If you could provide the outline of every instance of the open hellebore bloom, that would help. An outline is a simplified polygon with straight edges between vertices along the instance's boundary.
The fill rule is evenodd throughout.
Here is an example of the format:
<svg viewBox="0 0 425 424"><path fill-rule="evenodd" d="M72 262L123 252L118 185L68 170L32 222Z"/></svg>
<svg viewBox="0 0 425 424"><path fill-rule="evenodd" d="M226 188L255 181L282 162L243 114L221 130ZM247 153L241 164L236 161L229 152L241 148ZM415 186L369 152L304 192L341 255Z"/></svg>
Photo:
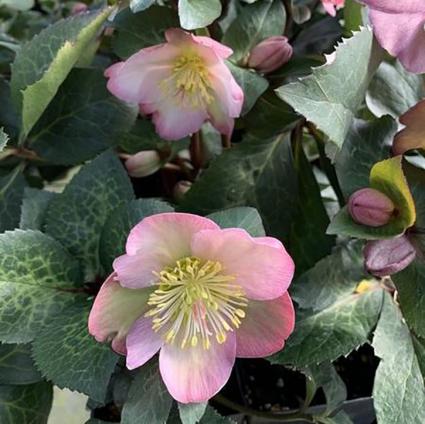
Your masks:
<svg viewBox="0 0 425 424"><path fill-rule="evenodd" d="M215 128L223 134L229 135L233 132L234 119L240 115L244 97L243 92L234 79L224 60L232 54L232 50L208 37L195 36L180 29L168 29L165 34L167 42L159 45L143 49L125 61L113 65L106 70L105 74L109 79L107 87L112 94L127 102L138 104L142 113L151 115L157 131L162 138L170 140L180 139L199 130L205 121L210 121Z"/></svg>
<svg viewBox="0 0 425 424"><path fill-rule="evenodd" d="M143 365L159 351L160 373L171 395L182 403L206 401L219 391L228 379L236 357L264 357L281 350L294 327L294 310L287 290L294 272L293 261L279 241L269 237L252 237L242 229L221 229L211 220L191 214L175 213L163 213L146 218L133 228L127 240L126 254L113 261L114 272L105 282L95 300L89 319L89 331L100 342L112 340L112 346L115 351L126 355L127 368L133 369Z"/></svg>
<svg viewBox="0 0 425 424"><path fill-rule="evenodd" d="M336 16L336 10L340 9L344 7L345 0L322 0L322 3L324 8L328 14L332 16Z"/></svg>
<svg viewBox="0 0 425 424"><path fill-rule="evenodd" d="M363 3L369 6L369 16L374 29L374 33L381 46L389 52L392 56L397 56L406 69L415 73L421 73L425 72L425 51L423 47L425 44L425 1L421 0L359 0Z"/></svg>

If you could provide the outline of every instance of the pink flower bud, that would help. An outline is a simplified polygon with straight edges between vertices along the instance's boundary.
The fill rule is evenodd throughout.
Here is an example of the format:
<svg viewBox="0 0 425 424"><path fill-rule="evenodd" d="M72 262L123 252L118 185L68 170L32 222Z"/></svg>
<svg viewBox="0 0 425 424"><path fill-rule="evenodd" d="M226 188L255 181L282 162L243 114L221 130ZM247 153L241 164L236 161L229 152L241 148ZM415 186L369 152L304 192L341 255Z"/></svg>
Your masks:
<svg viewBox="0 0 425 424"><path fill-rule="evenodd" d="M287 37L283 36L274 36L264 40L254 47L251 52L248 61L248 66L264 73L270 73L289 61L293 52L292 47L289 43Z"/></svg>
<svg viewBox="0 0 425 424"><path fill-rule="evenodd" d="M71 10L71 15L75 15L86 11L87 9L88 11L88 6L84 3L80 2L76 2L73 6Z"/></svg>
<svg viewBox="0 0 425 424"><path fill-rule="evenodd" d="M161 168L161 160L159 154L154 149L149 151L142 151L135 154L131 156L126 160L125 165L130 176L138 178L139 177L145 177L150 175L154 173Z"/></svg>
<svg viewBox="0 0 425 424"><path fill-rule="evenodd" d="M182 200L184 196L191 187L192 185L191 181L181 180L174 186L173 193L175 200L179 202L180 201Z"/></svg>
<svg viewBox="0 0 425 424"><path fill-rule="evenodd" d="M376 276L382 277L396 273L407 267L416 257L416 251L414 247L410 242L406 236L402 236L392 239L371 241L367 243L364 250L365 266L368 272Z"/></svg>
<svg viewBox="0 0 425 424"><path fill-rule="evenodd" d="M379 191L371 188L364 188L353 193L349 199L348 204L348 211L355 222L372 227L378 227L387 224L390 220L394 212L395 207L391 199Z"/></svg>

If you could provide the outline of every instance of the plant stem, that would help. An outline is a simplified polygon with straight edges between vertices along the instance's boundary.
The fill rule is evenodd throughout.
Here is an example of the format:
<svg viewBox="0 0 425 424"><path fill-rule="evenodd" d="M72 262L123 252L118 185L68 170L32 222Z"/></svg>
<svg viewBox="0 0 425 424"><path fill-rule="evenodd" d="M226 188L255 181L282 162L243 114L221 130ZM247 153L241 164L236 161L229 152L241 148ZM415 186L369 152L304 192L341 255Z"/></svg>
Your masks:
<svg viewBox="0 0 425 424"><path fill-rule="evenodd" d="M189 147L192 164L196 171L197 171L201 168L203 163L202 152L202 148L201 141L200 132L197 132L192 135L191 139L190 148Z"/></svg>
<svg viewBox="0 0 425 424"><path fill-rule="evenodd" d="M231 148L231 139L228 135L222 134L221 136L221 140L223 149L227 149Z"/></svg>
<svg viewBox="0 0 425 424"><path fill-rule="evenodd" d="M312 423L314 422L311 415L304 413L300 411L295 412L279 413L268 412L260 411L244 406L232 401L221 395L217 395L212 399L224 406L237 412L247 415L266 418L283 422L288 421L306 421Z"/></svg>
<svg viewBox="0 0 425 424"><path fill-rule="evenodd" d="M341 208L346 205L345 199L338 181L337 175L333 166L330 160L326 155L324 147L324 142L322 137L320 133L313 124L307 122L306 127L311 136L315 139L319 153L320 157L320 163L337 197L339 204Z"/></svg>

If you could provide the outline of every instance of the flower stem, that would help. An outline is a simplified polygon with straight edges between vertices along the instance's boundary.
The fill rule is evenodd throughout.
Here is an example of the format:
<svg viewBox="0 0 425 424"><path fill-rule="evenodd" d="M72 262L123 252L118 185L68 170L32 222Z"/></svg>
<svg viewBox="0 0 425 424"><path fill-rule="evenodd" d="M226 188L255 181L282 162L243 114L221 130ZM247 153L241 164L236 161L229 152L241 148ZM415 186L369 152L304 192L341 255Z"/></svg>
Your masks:
<svg viewBox="0 0 425 424"><path fill-rule="evenodd" d="M276 420L281 422L292 421L298 421L314 423L313 419L311 415L304 413L300 411L295 412L279 413L260 411L244 406L232 401L221 395L216 395L213 400L228 408L246 415L257 417L267 418L271 420Z"/></svg>
<svg viewBox="0 0 425 424"><path fill-rule="evenodd" d="M231 138L227 135L222 134L221 137L222 145L223 149L227 149L231 148Z"/></svg>
<svg viewBox="0 0 425 424"><path fill-rule="evenodd" d="M191 139L190 148L189 147L192 164L196 171L197 171L203 166L202 148L200 132L197 132L192 135Z"/></svg>

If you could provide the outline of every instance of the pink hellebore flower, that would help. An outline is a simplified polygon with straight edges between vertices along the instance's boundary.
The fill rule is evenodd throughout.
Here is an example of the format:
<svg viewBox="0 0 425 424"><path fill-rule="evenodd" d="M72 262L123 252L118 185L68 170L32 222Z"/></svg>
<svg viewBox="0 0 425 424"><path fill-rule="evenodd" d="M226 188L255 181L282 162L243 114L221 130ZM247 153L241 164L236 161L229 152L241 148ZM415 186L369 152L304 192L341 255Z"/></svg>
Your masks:
<svg viewBox="0 0 425 424"><path fill-rule="evenodd" d="M228 380L236 357L254 358L268 356L282 349L286 340L294 329L294 309L287 290L293 276L294 264L284 247L277 239L266 237L252 237L242 229L222 229L210 219L183 213L163 213L146 218L133 228L127 240L126 254L117 258L113 265L115 271L105 282L95 300L89 319L89 332L100 342L111 340L114 351L127 355L126 362L129 369L140 367L159 351L160 373L171 395L181 403L203 402L215 395Z"/></svg>
<svg viewBox="0 0 425 424"><path fill-rule="evenodd" d="M359 0L363 3L369 6L369 15L374 31L375 35L381 46L389 52L392 56L397 56L406 69L415 73L425 73L425 52L424 48L425 44L425 0Z"/></svg>
<svg viewBox="0 0 425 424"><path fill-rule="evenodd" d="M106 70L105 74L109 79L107 87L112 94L127 102L138 104L142 113L151 115L157 131L162 138L170 140L180 139L199 130L205 121L209 120L217 130L229 136L233 131L234 119L240 115L244 97L243 92L234 79L224 60L232 54L232 50L208 37L193 35L176 28L165 31L166 43L143 49L125 61L113 65Z"/></svg>
<svg viewBox="0 0 425 424"><path fill-rule="evenodd" d="M334 17L336 16L336 10L340 9L344 7L345 0L321 0L324 8L328 14Z"/></svg>

